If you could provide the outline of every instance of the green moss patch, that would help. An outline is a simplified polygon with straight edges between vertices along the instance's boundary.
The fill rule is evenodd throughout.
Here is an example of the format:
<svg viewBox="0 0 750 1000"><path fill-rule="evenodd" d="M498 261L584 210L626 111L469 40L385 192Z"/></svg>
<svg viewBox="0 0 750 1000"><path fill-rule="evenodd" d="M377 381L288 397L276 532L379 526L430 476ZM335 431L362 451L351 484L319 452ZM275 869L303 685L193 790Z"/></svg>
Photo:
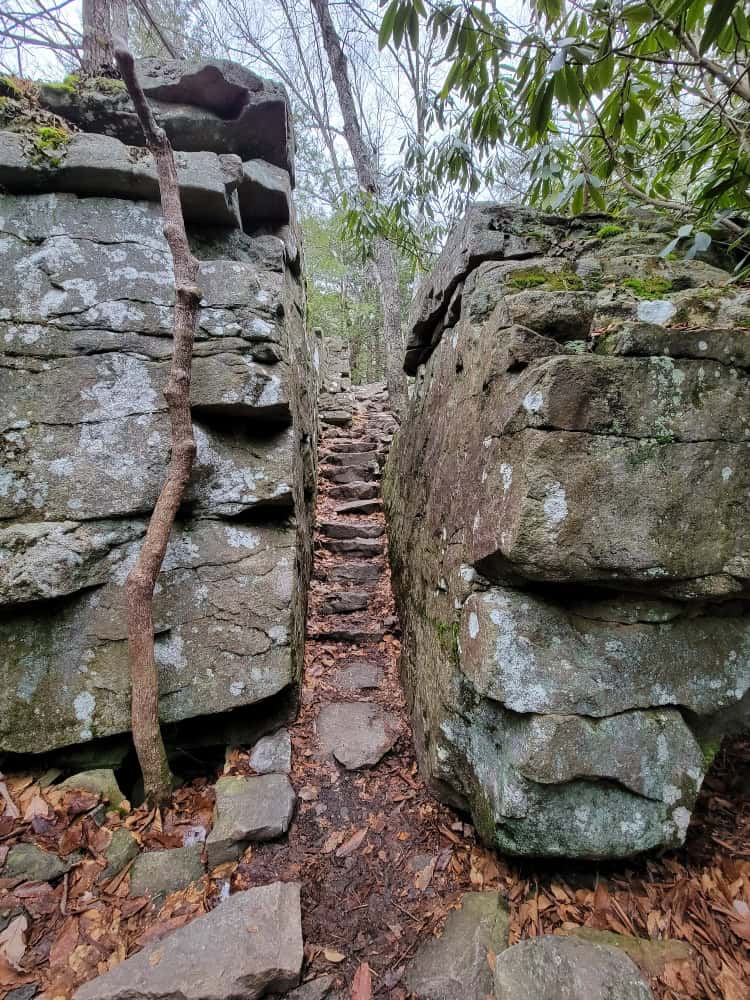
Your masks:
<svg viewBox="0 0 750 1000"><path fill-rule="evenodd" d="M626 231L622 226L615 224L606 224L599 229L595 234L597 238L607 238L622 234Z"/></svg>
<svg viewBox="0 0 750 1000"><path fill-rule="evenodd" d="M31 137L33 150L29 158L36 164L56 168L60 166L64 158L71 136L67 130L58 126L38 126Z"/></svg>
<svg viewBox="0 0 750 1000"><path fill-rule="evenodd" d="M630 277L623 281L623 287L627 288L635 294L638 298L645 299L657 299L673 290L673 283L668 279L658 276L643 278Z"/></svg>
<svg viewBox="0 0 750 1000"><path fill-rule="evenodd" d="M564 270L553 272L546 271L540 268L528 268L515 271L505 279L507 284L512 288L519 290L523 290L531 288L540 288L553 291L578 291L584 288L583 280L571 270Z"/></svg>

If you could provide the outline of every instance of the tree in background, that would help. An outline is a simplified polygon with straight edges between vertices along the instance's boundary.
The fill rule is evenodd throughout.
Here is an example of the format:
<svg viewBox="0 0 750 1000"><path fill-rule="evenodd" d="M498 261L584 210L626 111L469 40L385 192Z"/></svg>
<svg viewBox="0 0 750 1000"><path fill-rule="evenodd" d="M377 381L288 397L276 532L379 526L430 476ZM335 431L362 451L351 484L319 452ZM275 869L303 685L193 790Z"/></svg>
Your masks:
<svg viewBox="0 0 750 1000"><path fill-rule="evenodd" d="M740 0L530 0L516 20L489 2L439 2L426 7L422 0L391 0L382 17L380 43L411 49L418 43L421 29L446 41L446 73L437 103L459 99L469 112L463 120L463 135L485 155L509 146L523 152L529 179L528 201L543 207L578 212L588 209L620 210L636 202L678 213L686 221L668 252L683 246L690 255L708 248L712 232L737 245L748 236L747 226L734 217L750 208L750 23ZM436 186L449 173L450 165L438 158L433 167Z"/></svg>

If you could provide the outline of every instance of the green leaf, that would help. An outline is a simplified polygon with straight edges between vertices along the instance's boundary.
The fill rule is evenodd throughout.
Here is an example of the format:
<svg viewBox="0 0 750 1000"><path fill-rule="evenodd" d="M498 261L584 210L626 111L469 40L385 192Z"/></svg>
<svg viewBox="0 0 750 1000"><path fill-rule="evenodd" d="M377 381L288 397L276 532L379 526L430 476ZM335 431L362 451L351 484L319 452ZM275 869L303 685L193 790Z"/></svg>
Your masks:
<svg viewBox="0 0 750 1000"><path fill-rule="evenodd" d="M737 6L738 0L715 0L707 19L705 28L700 42L699 51L702 56L717 39L730 19L733 9Z"/></svg>
<svg viewBox="0 0 750 1000"><path fill-rule="evenodd" d="M383 17L380 28L378 38L378 44L380 49L384 48L389 41L393 33L395 19L399 8L400 0L392 0Z"/></svg>
<svg viewBox="0 0 750 1000"><path fill-rule="evenodd" d="M409 39L412 47L415 51L418 50L419 44L419 17L415 8L411 7L408 20L408 29Z"/></svg>

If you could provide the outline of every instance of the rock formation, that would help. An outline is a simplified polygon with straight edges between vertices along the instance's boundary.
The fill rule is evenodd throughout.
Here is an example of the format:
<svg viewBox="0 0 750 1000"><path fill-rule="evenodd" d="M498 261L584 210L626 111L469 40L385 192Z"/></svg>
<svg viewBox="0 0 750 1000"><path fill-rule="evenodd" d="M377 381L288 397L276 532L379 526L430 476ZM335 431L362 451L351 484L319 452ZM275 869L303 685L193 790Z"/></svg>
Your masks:
<svg viewBox="0 0 750 1000"><path fill-rule="evenodd" d="M412 307L406 369L418 377L410 410L394 442L384 481L393 574L404 634L403 669L422 767L439 796L470 812L485 842L520 855L616 857L683 842L695 799L720 734L747 721L750 678L750 455L750 292L730 288L720 261L661 259L665 233L593 216L570 220L496 205L476 205L452 236L431 275L421 284Z"/></svg>
<svg viewBox="0 0 750 1000"><path fill-rule="evenodd" d="M319 416L323 426L346 426L351 424L355 403L352 387L351 375L350 342L343 337L325 336L322 330L317 328L315 332L320 391L319 402Z"/></svg>
<svg viewBox="0 0 750 1000"><path fill-rule="evenodd" d="M164 474L170 441L163 387L171 346L173 282L152 158L146 150L126 93L117 81L43 88L41 101L71 122L59 155L45 158L33 129L2 133L0 157L0 384L0 750L35 754L129 731L129 698L124 587ZM291 201L293 145L288 104L283 90L230 63L186 63L145 60L138 71L175 146L189 236L200 262L201 303L191 392L198 452L187 499L173 535L155 597L162 721L179 724L201 715L249 720L257 704L264 723L295 709L311 558L311 504L315 489L316 386L306 328L300 254ZM207 741L207 727L199 724L198 738Z"/></svg>

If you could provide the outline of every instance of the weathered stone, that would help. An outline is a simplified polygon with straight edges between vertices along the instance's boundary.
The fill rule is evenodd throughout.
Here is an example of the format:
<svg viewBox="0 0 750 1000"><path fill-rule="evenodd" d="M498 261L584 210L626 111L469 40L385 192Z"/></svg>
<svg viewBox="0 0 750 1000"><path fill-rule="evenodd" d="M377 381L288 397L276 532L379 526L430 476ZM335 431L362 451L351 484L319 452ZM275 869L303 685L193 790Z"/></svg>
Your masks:
<svg viewBox="0 0 750 1000"><path fill-rule="evenodd" d="M119 809L127 801L120 788L112 769L102 768L79 773L70 777L63 782L61 786L76 789L81 789L98 795L114 809Z"/></svg>
<svg viewBox="0 0 750 1000"><path fill-rule="evenodd" d="M461 900L461 908L450 912L442 935L423 944L407 968L404 984L420 1000L453 1000L460 995L479 998L491 995L493 988L493 975L487 954L497 955L507 947L509 923L507 907L499 893L493 892L464 893Z"/></svg>
<svg viewBox="0 0 750 1000"><path fill-rule="evenodd" d="M323 453L322 458L326 461L333 465L352 467L368 466L374 462L377 456L375 452L353 451L349 453L345 452L337 452Z"/></svg>
<svg viewBox="0 0 750 1000"><path fill-rule="evenodd" d="M322 1000L329 995L336 978L332 975L327 975L308 981L286 995L289 1000Z"/></svg>
<svg viewBox="0 0 750 1000"><path fill-rule="evenodd" d="M59 165L51 168L34 160L32 147L19 134L0 132L0 184L6 191L22 193L67 192L84 196L100 196L159 202L160 198L156 167L151 153L144 149L125 145L116 138L82 133L71 136L62 153ZM194 223L236 227L241 225L236 192L243 172L239 157L220 157L210 152L176 153L175 157L182 209L186 220Z"/></svg>
<svg viewBox="0 0 750 1000"><path fill-rule="evenodd" d="M337 514L347 515L348 514L370 514L382 510L382 503L380 499L363 499L361 500L356 500L337 505L335 509Z"/></svg>
<svg viewBox="0 0 750 1000"><path fill-rule="evenodd" d="M651 1000L652 993L633 962L619 950L571 938L548 935L525 940L498 955L495 970L495 997L499 1000Z"/></svg>
<svg viewBox="0 0 750 1000"><path fill-rule="evenodd" d="M398 719L375 703L359 702L341 702L322 706L316 724L316 729L320 743L326 752L331 753L341 765L350 770L374 766L391 749L398 735Z"/></svg>
<svg viewBox="0 0 750 1000"><path fill-rule="evenodd" d="M5 1000L33 1000L39 989L39 984L33 983L28 985L15 988L7 993Z"/></svg>
<svg viewBox="0 0 750 1000"><path fill-rule="evenodd" d="M249 764L257 774L273 773L289 774L291 770L291 740L288 730L280 729L275 733L264 737L255 744L249 758Z"/></svg>
<svg viewBox="0 0 750 1000"><path fill-rule="evenodd" d="M107 863L106 867L99 877L99 881L106 881L118 873L139 855L139 845L133 834L123 826L113 832L111 842L103 854Z"/></svg>
<svg viewBox="0 0 750 1000"><path fill-rule="evenodd" d="M328 572L329 579L357 583L364 583L374 581L379 578L381 570L377 564L367 563L351 563L331 568Z"/></svg>
<svg viewBox="0 0 750 1000"><path fill-rule="evenodd" d="M130 871L130 896L150 895L159 901L171 893L182 889L203 876L204 870L201 858L201 846L195 846L149 851L141 854L137 857Z"/></svg>
<svg viewBox="0 0 750 1000"><path fill-rule="evenodd" d="M369 603L371 595L367 592L349 591L342 591L333 594L324 602L320 605L320 614L325 616L339 614L345 614L352 613L366 609Z"/></svg>
<svg viewBox="0 0 750 1000"><path fill-rule="evenodd" d="M288 100L282 87L261 78L239 65L225 60L187 61L181 60L143 59L136 62L136 72L158 122L165 130L174 148L180 151L208 151L237 154L243 160L259 158L293 173L294 143ZM87 131L115 136L125 143L138 146L144 144L140 123L124 88L98 88L96 80L73 90L41 85L40 104Z"/></svg>
<svg viewBox="0 0 750 1000"><path fill-rule="evenodd" d="M647 976L658 976L662 974L666 966L673 962L678 963L690 960L695 954L694 949L687 942L675 939L645 939L589 927L584 926L566 932L585 941L618 949L628 956L641 970Z"/></svg>
<svg viewBox="0 0 750 1000"><path fill-rule="evenodd" d="M287 170L255 158L242 164L242 175L238 190L240 214L247 229L261 221L287 225L292 217L292 202L290 177Z"/></svg>
<svg viewBox="0 0 750 1000"><path fill-rule="evenodd" d="M2 873L5 878L22 878L31 881L51 882L63 876L75 862L76 857L70 857L63 859L32 844L23 843L14 845L8 853Z"/></svg>
<svg viewBox="0 0 750 1000"><path fill-rule="evenodd" d="M365 661L354 661L349 665L336 670L335 678L336 684L341 688L347 690L359 690L379 687L383 680L383 670L376 664Z"/></svg>
<svg viewBox="0 0 750 1000"><path fill-rule="evenodd" d="M361 481L354 481L348 483L332 487L329 493L331 497L335 499L354 500L368 500L376 498L379 492L377 484L372 483L368 483ZM340 512L338 508L336 512Z"/></svg>
<svg viewBox="0 0 750 1000"><path fill-rule="evenodd" d="M211 911L142 950L107 973L82 986L75 995L75 1000L227 1000L240 996L247 1000L255 1000L272 992L283 992L298 984L303 958L303 951L298 884L277 882L235 894Z"/></svg>
<svg viewBox="0 0 750 1000"><path fill-rule="evenodd" d="M311 639L318 641L340 642L355 645L361 645L381 642L385 634L383 629L375 628L368 622L363 623L359 626L349 622L339 625L333 623L329 620L324 622L318 631L307 633Z"/></svg>
<svg viewBox="0 0 750 1000"><path fill-rule="evenodd" d="M216 804L214 814L214 826L206 841L209 867L213 868L226 861L240 857L249 842L274 839L286 833L293 816L296 798L292 787L286 775L276 774L266 774L255 777L225 776L216 783Z"/></svg>
<svg viewBox="0 0 750 1000"><path fill-rule="evenodd" d="M736 316L745 306L727 286L728 272L703 261L662 261L650 236L631 234L614 246L595 237L599 219L564 220L504 207L478 207L449 241L433 276L426 278L414 302L411 350L422 364L408 414L393 443L384 480L392 574L402 627L402 668L421 766L436 794L471 813L482 839L509 854L596 857L624 856L682 842L706 767L697 738L740 726L750 703L750 544L746 469L750 469L750 391L743 337L718 320L719 306L692 331L638 322L639 305L667 303L676 324L686 303L732 301Z"/></svg>
<svg viewBox="0 0 750 1000"><path fill-rule="evenodd" d="M324 541L324 547L332 552L348 554L365 558L379 556L383 554L384 548L383 542L377 539L359 538L353 538L351 539L333 539Z"/></svg>
<svg viewBox="0 0 750 1000"><path fill-rule="evenodd" d="M342 539L353 538L380 538L384 533L384 526L379 524L357 523L347 523L339 521L333 522L322 522L317 526L320 533L330 538L338 538Z"/></svg>

